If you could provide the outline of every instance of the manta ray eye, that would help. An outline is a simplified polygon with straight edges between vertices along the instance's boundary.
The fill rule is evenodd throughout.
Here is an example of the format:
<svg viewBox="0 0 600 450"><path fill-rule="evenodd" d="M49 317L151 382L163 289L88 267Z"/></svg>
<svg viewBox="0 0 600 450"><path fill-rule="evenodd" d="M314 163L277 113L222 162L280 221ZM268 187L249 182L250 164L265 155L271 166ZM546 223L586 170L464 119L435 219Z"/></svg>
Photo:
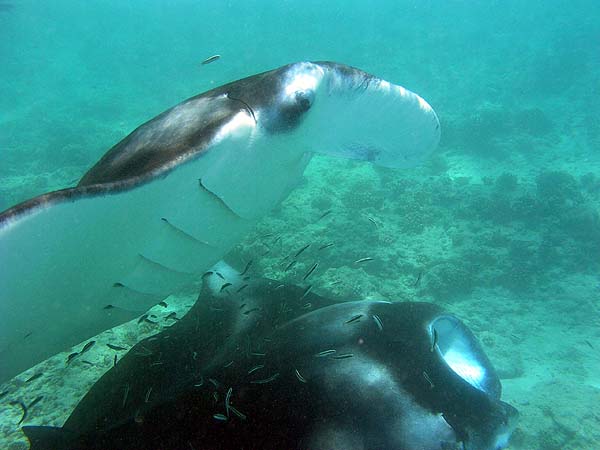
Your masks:
<svg viewBox="0 0 600 450"><path fill-rule="evenodd" d="M314 92L307 90L298 90L285 98L277 108L266 123L268 129L273 132L286 132L291 130L299 125L305 113L309 110L312 105L314 97Z"/></svg>
<svg viewBox="0 0 600 450"><path fill-rule="evenodd" d="M307 111L311 107L314 96L314 93L309 91L297 91L295 94L295 98L299 109L303 112Z"/></svg>

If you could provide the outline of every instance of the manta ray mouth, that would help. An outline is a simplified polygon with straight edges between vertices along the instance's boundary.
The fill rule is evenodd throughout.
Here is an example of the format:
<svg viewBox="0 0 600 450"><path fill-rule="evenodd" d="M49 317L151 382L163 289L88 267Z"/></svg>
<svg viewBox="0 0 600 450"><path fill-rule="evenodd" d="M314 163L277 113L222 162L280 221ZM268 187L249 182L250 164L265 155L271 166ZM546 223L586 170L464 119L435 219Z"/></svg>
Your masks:
<svg viewBox="0 0 600 450"><path fill-rule="evenodd" d="M494 375L492 366L475 338L468 328L459 320L455 317L450 315L443 315L434 319L429 326L429 332L431 339L431 351L438 351L444 361L454 373L475 388L495 398L499 398L500 394L497 379Z"/></svg>

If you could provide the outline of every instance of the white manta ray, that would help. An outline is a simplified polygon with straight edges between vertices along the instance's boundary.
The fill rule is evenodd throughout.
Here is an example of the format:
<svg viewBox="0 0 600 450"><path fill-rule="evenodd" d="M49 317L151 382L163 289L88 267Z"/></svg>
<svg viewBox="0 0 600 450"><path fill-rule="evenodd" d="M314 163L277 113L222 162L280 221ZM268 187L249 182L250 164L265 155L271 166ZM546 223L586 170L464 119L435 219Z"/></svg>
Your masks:
<svg viewBox="0 0 600 450"><path fill-rule="evenodd" d="M437 146L440 134L438 118L430 106L418 95L354 68L330 62L300 62L231 83L186 100L142 125L106 153L81 180L77 187L52 192L33 198L0 214L0 382L52 355L139 314L182 286L189 284L221 258L247 233L260 217L281 201L298 182L313 152L371 161L387 167L414 167Z"/></svg>

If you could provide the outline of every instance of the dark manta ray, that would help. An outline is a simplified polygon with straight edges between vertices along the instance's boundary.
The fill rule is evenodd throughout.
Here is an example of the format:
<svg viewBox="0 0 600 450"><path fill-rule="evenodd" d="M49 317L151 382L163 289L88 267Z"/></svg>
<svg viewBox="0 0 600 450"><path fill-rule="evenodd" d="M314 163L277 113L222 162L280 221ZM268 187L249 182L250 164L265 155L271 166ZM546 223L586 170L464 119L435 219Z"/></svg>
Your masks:
<svg viewBox="0 0 600 450"><path fill-rule="evenodd" d="M77 406L62 428L23 427L34 449L109 449L293 449L496 450L505 446L518 418L516 410L500 400L501 386L493 368L470 331L459 320L431 304L372 301L337 302L272 280L243 281L207 275L201 296L187 315L173 327L141 342L99 380ZM222 290L223 283L233 283Z"/></svg>
<svg viewBox="0 0 600 450"><path fill-rule="evenodd" d="M135 316L197 278L231 249L262 215L283 199L300 178L312 153L323 153L367 160L387 167L412 167L437 146L440 125L432 108L418 95L354 68L329 62L301 62L233 82L184 101L141 126L107 152L82 178L77 187L44 194L0 213L0 382L53 354ZM104 309L109 304L120 308Z"/></svg>

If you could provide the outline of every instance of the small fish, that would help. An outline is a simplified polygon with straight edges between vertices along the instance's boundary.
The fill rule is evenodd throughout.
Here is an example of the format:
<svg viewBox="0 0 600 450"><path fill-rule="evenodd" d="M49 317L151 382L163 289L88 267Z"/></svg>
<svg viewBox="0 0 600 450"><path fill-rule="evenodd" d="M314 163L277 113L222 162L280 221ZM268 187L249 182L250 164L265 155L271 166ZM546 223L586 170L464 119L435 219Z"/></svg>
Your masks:
<svg viewBox="0 0 600 450"><path fill-rule="evenodd" d="M371 257L363 257L365 258L361 258L353 262L356 264L362 263L365 262L371 261L374 259Z"/></svg>
<svg viewBox="0 0 600 450"><path fill-rule="evenodd" d="M218 403L219 397L218 392L214 391L216 392L213 392L213 397L214 403Z"/></svg>
<svg viewBox="0 0 600 450"><path fill-rule="evenodd" d="M420 283L423 274L423 270L420 270L417 277L415 283L414 281L413 287L418 287Z"/></svg>
<svg viewBox="0 0 600 450"><path fill-rule="evenodd" d="M432 344L430 348L430 352L434 352L436 346L438 342L438 333L436 329L434 327L432 334Z"/></svg>
<svg viewBox="0 0 600 450"><path fill-rule="evenodd" d="M220 383L216 380L212 378L208 378L208 381L212 383L215 387L216 388L218 389L220 385Z"/></svg>
<svg viewBox="0 0 600 450"><path fill-rule="evenodd" d="M319 221L324 218L328 216L328 215L332 213L332 210L328 210L326 211L316 220Z"/></svg>
<svg viewBox="0 0 600 450"><path fill-rule="evenodd" d="M168 304L164 301L162 301L157 304L163 307L166 308L168 307Z"/></svg>
<svg viewBox="0 0 600 450"><path fill-rule="evenodd" d="M258 365L250 369L247 373L247 374L251 374L256 371L261 369L264 368L264 365Z"/></svg>
<svg viewBox="0 0 600 450"><path fill-rule="evenodd" d="M27 383L28 383L35 380L39 378L43 375L43 372L39 372L33 375L24 382Z"/></svg>
<svg viewBox="0 0 600 450"><path fill-rule="evenodd" d="M26 418L28 414L28 410L25 404L21 401L11 401L10 404L13 405L17 405L21 407L22 411L22 416L19 422L18 421L18 425L21 425Z"/></svg>
<svg viewBox="0 0 600 450"><path fill-rule="evenodd" d="M331 243L328 243L323 245L319 247L319 251L320 250L326 249L335 245L332 241Z"/></svg>
<svg viewBox="0 0 600 450"><path fill-rule="evenodd" d="M222 279L225 280L225 277L219 272L216 272L214 273Z"/></svg>
<svg viewBox="0 0 600 450"><path fill-rule="evenodd" d="M110 304L109 304L104 307L102 308L105 310L107 310L115 308L116 307Z"/></svg>
<svg viewBox="0 0 600 450"><path fill-rule="evenodd" d="M294 258L296 258L311 246L310 242L309 244L305 245L305 246L298 250L294 256Z"/></svg>
<svg viewBox="0 0 600 450"><path fill-rule="evenodd" d="M172 312L166 316L165 319L166 320L170 319L178 321L179 320L181 320L175 316L178 314L176 312Z"/></svg>
<svg viewBox="0 0 600 450"><path fill-rule="evenodd" d="M248 287L248 284L245 284L243 285L239 288L237 289L236 293L240 293L243 290Z"/></svg>
<svg viewBox="0 0 600 450"><path fill-rule="evenodd" d="M123 400L122 401L122 405L123 409L125 407L128 396L130 389L130 385L128 384L125 385Z"/></svg>
<svg viewBox="0 0 600 450"><path fill-rule="evenodd" d="M24 337L24 339L26 339L31 336L33 332L28 332Z"/></svg>
<svg viewBox="0 0 600 450"><path fill-rule="evenodd" d="M304 275L303 280L303 281L307 279L317 268L319 264L320 263L315 262L306 274Z"/></svg>
<svg viewBox="0 0 600 450"><path fill-rule="evenodd" d="M242 420L246 420L247 419L246 415L242 413L234 407L231 405L229 405L229 409L238 417Z"/></svg>
<svg viewBox="0 0 600 450"><path fill-rule="evenodd" d="M111 349L116 351L120 351L127 350L127 348L125 347L120 346L108 343L106 345Z"/></svg>
<svg viewBox="0 0 600 450"><path fill-rule="evenodd" d="M305 304L301 307L304 309L308 309L312 307L312 303L309 302Z"/></svg>
<svg viewBox="0 0 600 450"><path fill-rule="evenodd" d="M145 403L148 403L149 401L149 399L153 389L153 386L150 386L147 391L145 395Z"/></svg>
<svg viewBox="0 0 600 450"><path fill-rule="evenodd" d="M288 264L284 270L284 272L290 271L289 270L293 267L294 267L297 262L298 261L294 260L292 261Z"/></svg>
<svg viewBox="0 0 600 450"><path fill-rule="evenodd" d="M239 308L240 310L244 308L246 305L246 303L242 303L244 304L241 304Z"/></svg>
<svg viewBox="0 0 600 450"><path fill-rule="evenodd" d="M230 400L232 393L232 387L230 387L227 392L226 394L225 401L225 405L227 417L229 417L230 404Z"/></svg>
<svg viewBox="0 0 600 450"><path fill-rule="evenodd" d="M254 308L253 308L243 312L244 315L247 315L251 313L252 312L260 310L260 308L258 307Z"/></svg>
<svg viewBox="0 0 600 450"><path fill-rule="evenodd" d="M196 387L202 387L204 383L204 379L202 375L200 378L200 379L199 383L193 385Z"/></svg>
<svg viewBox="0 0 600 450"><path fill-rule="evenodd" d="M117 287L121 288L126 286L123 283L119 282L115 282L113 285L113 287Z"/></svg>
<svg viewBox="0 0 600 450"><path fill-rule="evenodd" d="M266 356L266 353L260 352L251 352L250 355L254 356L258 356L262 357Z"/></svg>
<svg viewBox="0 0 600 450"><path fill-rule="evenodd" d="M328 349L315 354L315 357L323 357L336 353L336 350L334 349Z"/></svg>
<svg viewBox="0 0 600 450"><path fill-rule="evenodd" d="M376 228L379 228L379 226L377 222L371 217L370 216L366 216L368 220L374 224Z"/></svg>
<svg viewBox="0 0 600 450"><path fill-rule="evenodd" d="M149 315L145 314L141 316L140 317L137 322L138 324L144 321L149 317L147 316Z"/></svg>
<svg viewBox="0 0 600 450"><path fill-rule="evenodd" d="M86 343L80 353L81 354L85 353L86 352L93 347L96 342L97 341L91 341L87 343Z"/></svg>
<svg viewBox="0 0 600 450"><path fill-rule="evenodd" d="M383 329L383 324L381 320L378 315L372 315L372 317L379 330L382 331Z"/></svg>
<svg viewBox="0 0 600 450"><path fill-rule="evenodd" d="M91 366L94 366L95 364L87 360L82 360L82 363L84 363Z"/></svg>
<svg viewBox="0 0 600 450"><path fill-rule="evenodd" d="M75 352L68 355L66 362L67 364L71 363L73 359L79 355L79 352Z"/></svg>
<svg viewBox="0 0 600 450"><path fill-rule="evenodd" d="M331 358L334 359L345 359L350 358L354 356L354 354L350 353L344 353L346 354L332 355Z"/></svg>
<svg viewBox="0 0 600 450"><path fill-rule="evenodd" d="M144 321L151 324L157 324L158 322L152 320L147 317L146 318L145 316Z"/></svg>
<svg viewBox="0 0 600 450"><path fill-rule="evenodd" d="M220 414L215 414L214 413L213 418L220 421L227 421L228 419L226 415L218 413Z"/></svg>
<svg viewBox="0 0 600 450"><path fill-rule="evenodd" d="M0 392L0 399L1 399L7 395L10 391L8 390L4 390L6 391Z"/></svg>
<svg viewBox="0 0 600 450"><path fill-rule="evenodd" d="M201 62L202 65L206 65L216 61L222 57L218 53L207 58Z"/></svg>
<svg viewBox="0 0 600 450"><path fill-rule="evenodd" d="M113 366L114 368L117 364L117 356L115 353L113 361Z"/></svg>
<svg viewBox="0 0 600 450"><path fill-rule="evenodd" d="M249 260L244 269L240 274L242 276L244 276L253 264L253 260Z"/></svg>
<svg viewBox="0 0 600 450"><path fill-rule="evenodd" d="M228 368L233 365L234 361L233 360L231 361L222 367L227 368Z"/></svg>
<svg viewBox="0 0 600 450"><path fill-rule="evenodd" d="M228 283L225 283L221 286L220 291L221 292L222 292L230 286L232 286L232 283L226 282Z"/></svg>
<svg viewBox="0 0 600 450"><path fill-rule="evenodd" d="M425 379L429 384L431 389L433 389L435 386L428 374L424 371L422 373Z"/></svg>
<svg viewBox="0 0 600 450"><path fill-rule="evenodd" d="M295 374L298 380L303 383L307 383L307 381L300 373L296 368L295 370Z"/></svg>
<svg viewBox="0 0 600 450"><path fill-rule="evenodd" d="M279 373L276 373L270 377L265 379L257 380L250 381L251 384L265 384L269 383L273 381L279 377Z"/></svg>
<svg viewBox="0 0 600 450"><path fill-rule="evenodd" d="M584 342L592 349L594 349L594 347L589 340L585 340Z"/></svg>
<svg viewBox="0 0 600 450"><path fill-rule="evenodd" d="M300 296L300 300L304 299L310 292L311 291L313 286L311 285L309 285L304 291L301 297Z"/></svg>
<svg viewBox="0 0 600 450"><path fill-rule="evenodd" d="M357 314L350 319L345 322L347 324L349 324L358 321L362 316L363 318L363 314Z"/></svg>
<svg viewBox="0 0 600 450"><path fill-rule="evenodd" d="M43 399L43 396L38 396L29 404L28 408L29 410Z"/></svg>

